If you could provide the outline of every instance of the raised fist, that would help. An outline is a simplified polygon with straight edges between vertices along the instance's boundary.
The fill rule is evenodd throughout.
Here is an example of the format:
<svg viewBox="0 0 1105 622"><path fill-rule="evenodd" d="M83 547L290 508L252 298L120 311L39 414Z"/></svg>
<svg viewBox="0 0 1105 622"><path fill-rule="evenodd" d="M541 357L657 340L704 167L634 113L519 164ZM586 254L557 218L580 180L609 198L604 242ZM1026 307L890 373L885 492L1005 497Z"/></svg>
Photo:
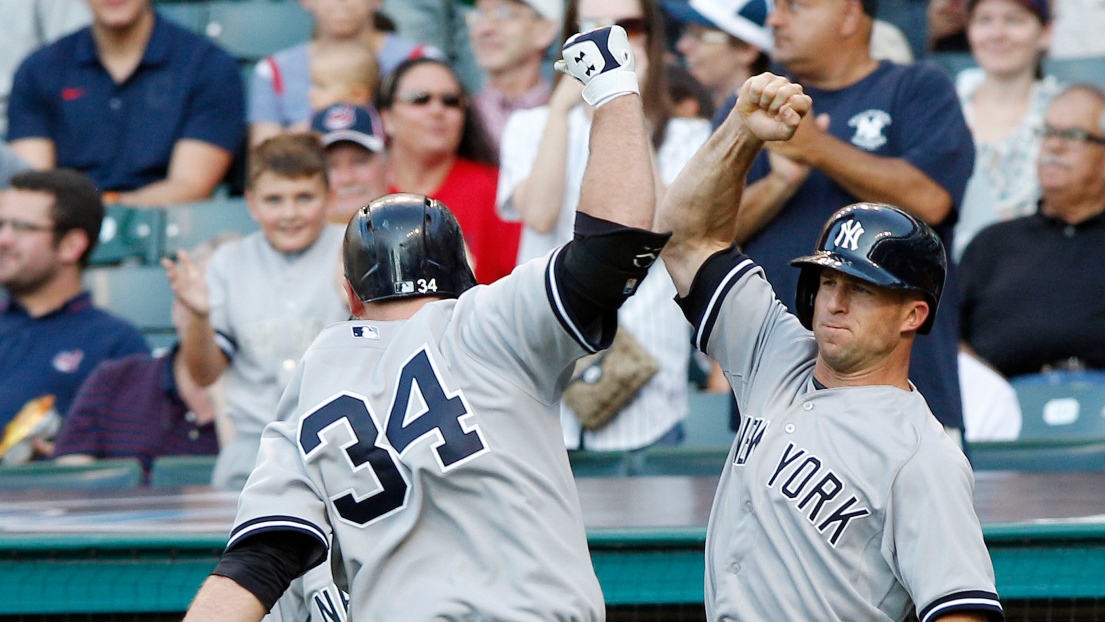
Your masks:
<svg viewBox="0 0 1105 622"><path fill-rule="evenodd" d="M767 72L748 79L740 89L736 106L736 111L752 135L762 141L785 141L793 136L802 119L812 108L812 99L804 93L801 86L784 78Z"/></svg>
<svg viewBox="0 0 1105 622"><path fill-rule="evenodd" d="M574 35L567 40L562 49L562 60L556 61L554 68L575 78L585 85L582 94L584 101L593 106L598 107L619 96L629 94L640 94L638 80L634 70L635 62L625 30L616 25Z"/></svg>

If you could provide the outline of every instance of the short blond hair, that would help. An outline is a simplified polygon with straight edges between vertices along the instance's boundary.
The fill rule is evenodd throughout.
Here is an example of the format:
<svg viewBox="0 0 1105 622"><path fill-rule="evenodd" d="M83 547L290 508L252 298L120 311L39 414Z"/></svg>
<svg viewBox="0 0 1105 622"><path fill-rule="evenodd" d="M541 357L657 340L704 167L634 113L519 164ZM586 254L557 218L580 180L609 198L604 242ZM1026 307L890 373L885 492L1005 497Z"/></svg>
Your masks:
<svg viewBox="0 0 1105 622"><path fill-rule="evenodd" d="M347 91L353 92L357 86L364 88L367 95L367 101L371 101L377 91L380 71L377 58L371 46L359 41L350 40L314 44L310 57L310 72L312 81L326 81L330 83L337 82L345 86Z"/></svg>

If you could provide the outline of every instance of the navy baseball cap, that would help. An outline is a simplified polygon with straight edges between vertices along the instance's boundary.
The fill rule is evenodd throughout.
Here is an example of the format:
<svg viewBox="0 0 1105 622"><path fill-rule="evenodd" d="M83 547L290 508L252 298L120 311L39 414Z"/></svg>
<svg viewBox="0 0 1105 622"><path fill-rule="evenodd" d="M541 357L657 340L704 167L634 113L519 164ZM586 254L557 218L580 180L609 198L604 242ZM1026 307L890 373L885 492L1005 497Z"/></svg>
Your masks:
<svg viewBox="0 0 1105 622"><path fill-rule="evenodd" d="M664 0L661 6L665 13L675 21L684 24L696 24L722 31L769 54L773 51L774 43L772 31L766 24L766 19L773 9L773 0L680 0Z"/></svg>
<svg viewBox="0 0 1105 622"><path fill-rule="evenodd" d="M385 141L381 122L375 109L371 107L364 107L345 104L335 104L318 113L312 118L311 130L320 133L323 146L327 147L342 141L353 142L375 153L382 153L385 149Z"/></svg>

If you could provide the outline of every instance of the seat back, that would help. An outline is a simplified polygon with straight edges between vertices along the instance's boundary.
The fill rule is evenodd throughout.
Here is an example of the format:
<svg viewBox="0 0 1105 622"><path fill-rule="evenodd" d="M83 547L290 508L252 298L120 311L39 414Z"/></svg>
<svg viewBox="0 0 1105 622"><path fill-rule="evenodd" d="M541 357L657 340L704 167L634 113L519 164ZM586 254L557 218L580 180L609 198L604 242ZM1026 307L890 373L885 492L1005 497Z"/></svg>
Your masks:
<svg viewBox="0 0 1105 622"><path fill-rule="evenodd" d="M305 42L310 38L313 27L313 18L299 3L294 1L274 2L267 0L252 0L246 1L220 0L209 3L208 21L204 29L205 34L243 63L255 62L276 52L296 44Z"/></svg>
<svg viewBox="0 0 1105 622"><path fill-rule="evenodd" d="M53 489L109 489L132 488L139 486L142 480L142 467L136 459L112 459L97 461L88 465L60 465L52 462L34 463L13 466L9 465L0 466L0 490Z"/></svg>
<svg viewBox="0 0 1105 622"><path fill-rule="evenodd" d="M154 459L151 471L150 486L158 488L210 485L215 463L217 456L162 456Z"/></svg>
<svg viewBox="0 0 1105 622"><path fill-rule="evenodd" d="M731 397L729 392L721 393L693 392L689 395L689 413L683 423L685 436L682 447L729 449L736 435L730 428L730 411Z"/></svg>
<svg viewBox="0 0 1105 622"><path fill-rule="evenodd" d="M1105 57L1090 57L1088 58L1064 59L1048 59L1044 61L1044 69L1046 74L1055 76L1060 82L1065 84L1086 83L1094 85L1105 90Z"/></svg>
<svg viewBox="0 0 1105 622"><path fill-rule="evenodd" d="M257 223L251 218L244 199L240 198L215 199L186 204L176 205L166 210L163 251L166 256L173 257L181 250L189 250L202 242L212 239L223 233L236 233L244 236L259 230Z"/></svg>
<svg viewBox="0 0 1105 622"><path fill-rule="evenodd" d="M107 265L127 262L138 263L156 263L161 253L165 214L160 208L144 209L132 208L119 205L113 205L106 208L97 246L90 259L90 265Z"/></svg>
<svg viewBox="0 0 1105 622"><path fill-rule="evenodd" d="M83 279L92 296L95 305L129 320L144 332L167 332L175 330L171 320L171 310L174 296L163 268L159 265L123 265L118 266L90 268L85 271Z"/></svg>

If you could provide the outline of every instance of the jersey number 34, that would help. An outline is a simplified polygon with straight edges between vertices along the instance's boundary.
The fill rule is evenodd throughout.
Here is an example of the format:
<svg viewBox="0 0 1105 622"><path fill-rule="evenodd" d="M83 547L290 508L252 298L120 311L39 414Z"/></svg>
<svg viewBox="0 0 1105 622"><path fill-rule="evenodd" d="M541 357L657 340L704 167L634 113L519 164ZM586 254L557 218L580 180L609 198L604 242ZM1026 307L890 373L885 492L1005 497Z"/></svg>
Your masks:
<svg viewBox="0 0 1105 622"><path fill-rule="evenodd" d="M460 393L448 395L426 350L422 349L402 367L385 430L381 430L367 400L349 393L341 393L302 418L298 440L304 459L309 462L318 457L328 443L326 432L342 426L351 440L341 444L356 480L370 480L374 485L372 490L358 494L354 489L332 498L336 511L345 521L362 527L405 506L410 485L396 463L413 443L429 435L435 436L430 446L442 471L446 472L487 450L478 425L466 425L468 410ZM420 398L424 408L408 417L414 394Z"/></svg>

